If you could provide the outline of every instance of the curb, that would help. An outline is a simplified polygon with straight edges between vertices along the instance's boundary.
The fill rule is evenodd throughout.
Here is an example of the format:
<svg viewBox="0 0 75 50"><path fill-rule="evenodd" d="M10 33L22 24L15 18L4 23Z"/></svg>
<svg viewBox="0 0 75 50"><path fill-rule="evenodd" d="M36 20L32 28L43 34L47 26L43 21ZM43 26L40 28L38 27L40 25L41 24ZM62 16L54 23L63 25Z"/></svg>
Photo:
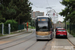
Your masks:
<svg viewBox="0 0 75 50"><path fill-rule="evenodd" d="M27 31L23 32L22 32L14 34L1 37L0 36L0 40L5 39L16 36L26 33L31 33L29 32L25 32ZM33 33L33 31L30 32Z"/></svg>
<svg viewBox="0 0 75 50"><path fill-rule="evenodd" d="M68 38L66 38L70 41L68 42L72 42L71 43L74 47L75 49L75 44L69 39L69 35L70 35L68 32Z"/></svg>
<svg viewBox="0 0 75 50"><path fill-rule="evenodd" d="M75 50L75 46L69 38L67 39L72 43L72 47L73 45Z"/></svg>

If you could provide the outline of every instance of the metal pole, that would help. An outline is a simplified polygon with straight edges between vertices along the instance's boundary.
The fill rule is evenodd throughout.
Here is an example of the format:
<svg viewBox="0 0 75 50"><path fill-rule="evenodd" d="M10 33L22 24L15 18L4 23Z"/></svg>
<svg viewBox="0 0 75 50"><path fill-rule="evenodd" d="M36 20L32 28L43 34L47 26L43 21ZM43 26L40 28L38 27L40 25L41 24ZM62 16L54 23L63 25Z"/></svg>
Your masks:
<svg viewBox="0 0 75 50"><path fill-rule="evenodd" d="M71 18L70 20L70 35L71 33Z"/></svg>
<svg viewBox="0 0 75 50"><path fill-rule="evenodd" d="M65 21L65 30L66 28L66 19Z"/></svg>
<svg viewBox="0 0 75 50"><path fill-rule="evenodd" d="M2 35L4 35L4 24L2 24Z"/></svg>
<svg viewBox="0 0 75 50"><path fill-rule="evenodd" d="M8 32L10 35L10 24L8 24Z"/></svg>

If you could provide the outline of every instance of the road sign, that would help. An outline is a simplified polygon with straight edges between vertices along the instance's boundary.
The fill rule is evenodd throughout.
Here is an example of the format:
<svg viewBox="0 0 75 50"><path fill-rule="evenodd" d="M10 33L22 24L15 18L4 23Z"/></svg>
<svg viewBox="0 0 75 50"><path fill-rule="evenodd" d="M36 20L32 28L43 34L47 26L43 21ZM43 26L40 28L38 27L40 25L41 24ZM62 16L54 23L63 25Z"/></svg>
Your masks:
<svg viewBox="0 0 75 50"><path fill-rule="evenodd" d="M27 32L28 30L28 21L27 23Z"/></svg>
<svg viewBox="0 0 75 50"><path fill-rule="evenodd" d="M28 27L28 23L27 21L27 25Z"/></svg>

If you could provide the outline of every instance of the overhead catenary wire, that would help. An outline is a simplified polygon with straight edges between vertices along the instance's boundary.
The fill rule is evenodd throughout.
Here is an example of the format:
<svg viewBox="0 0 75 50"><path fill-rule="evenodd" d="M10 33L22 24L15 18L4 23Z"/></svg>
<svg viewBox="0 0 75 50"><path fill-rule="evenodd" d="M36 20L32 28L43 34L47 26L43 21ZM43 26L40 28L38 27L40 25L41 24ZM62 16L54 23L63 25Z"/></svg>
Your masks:
<svg viewBox="0 0 75 50"><path fill-rule="evenodd" d="M46 0L48 7L49 5L48 0Z"/></svg>
<svg viewBox="0 0 75 50"><path fill-rule="evenodd" d="M56 6L50 6L49 1L50 0L45 0L46 2L45 1L46 5L45 6L41 6L33 4L32 6L36 7L37 8L46 8L46 10L48 6L48 9L53 9L51 8Z"/></svg>
<svg viewBox="0 0 75 50"><path fill-rule="evenodd" d="M46 8L47 6L36 6L35 4L31 5L37 8ZM48 6L49 8L49 5L48 0L46 0L46 2ZM51 8L51 7L50 6L50 8Z"/></svg>
<svg viewBox="0 0 75 50"><path fill-rule="evenodd" d="M39 8L46 8L44 7L33 5L34 7Z"/></svg>

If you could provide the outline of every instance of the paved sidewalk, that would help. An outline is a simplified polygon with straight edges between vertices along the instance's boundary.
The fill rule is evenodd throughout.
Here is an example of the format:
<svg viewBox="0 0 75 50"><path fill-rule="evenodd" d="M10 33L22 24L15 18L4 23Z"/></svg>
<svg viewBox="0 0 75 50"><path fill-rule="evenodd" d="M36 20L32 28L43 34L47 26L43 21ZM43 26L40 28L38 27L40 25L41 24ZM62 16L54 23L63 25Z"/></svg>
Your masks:
<svg viewBox="0 0 75 50"><path fill-rule="evenodd" d="M16 33L14 34L10 34L9 36L9 34L5 36L0 37L0 40L3 39L15 36L20 35L26 33L31 33L32 31L32 29L28 29L28 31L25 29L23 29L23 31L21 30L16 31ZM17 33L18 31L22 31L22 32ZM24 31L24 30L25 30L26 31ZM14 33L14 32L13 31L13 33Z"/></svg>
<svg viewBox="0 0 75 50"><path fill-rule="evenodd" d="M75 37L74 37L70 34L68 32L68 38L71 43L75 46Z"/></svg>

